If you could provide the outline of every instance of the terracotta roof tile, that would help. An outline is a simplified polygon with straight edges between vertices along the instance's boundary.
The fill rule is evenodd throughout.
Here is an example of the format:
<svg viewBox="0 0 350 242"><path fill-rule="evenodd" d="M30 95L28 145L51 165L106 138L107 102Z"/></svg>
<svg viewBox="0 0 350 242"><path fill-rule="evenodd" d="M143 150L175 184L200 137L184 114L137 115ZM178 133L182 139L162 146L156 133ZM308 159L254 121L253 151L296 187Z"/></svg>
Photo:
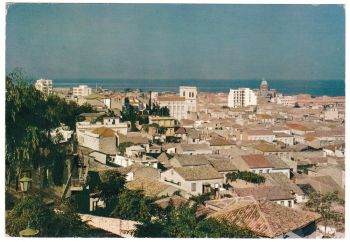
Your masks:
<svg viewBox="0 0 350 242"><path fill-rule="evenodd" d="M94 133L100 135L98 136L107 137L116 137L116 136L115 132L111 129L106 127L100 127L95 129L91 132Z"/></svg>
<svg viewBox="0 0 350 242"><path fill-rule="evenodd" d="M241 157L249 167L250 168L267 168L272 167L272 165L268 159L265 156L261 155L243 155Z"/></svg>
<svg viewBox="0 0 350 242"><path fill-rule="evenodd" d="M250 230L260 236L265 237L273 238L305 226L321 218L321 216L316 213L288 208L268 201L260 201L262 202L251 201L251 202L243 200L230 205L219 211L210 215L212 217L220 221L225 221L228 225L244 227Z"/></svg>

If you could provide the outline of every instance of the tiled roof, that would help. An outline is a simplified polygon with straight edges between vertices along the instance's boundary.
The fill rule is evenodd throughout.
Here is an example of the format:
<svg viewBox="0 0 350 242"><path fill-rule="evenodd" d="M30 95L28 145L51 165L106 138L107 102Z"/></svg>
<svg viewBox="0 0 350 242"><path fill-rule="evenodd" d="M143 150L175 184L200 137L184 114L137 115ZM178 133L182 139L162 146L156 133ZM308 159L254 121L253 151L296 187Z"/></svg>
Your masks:
<svg viewBox="0 0 350 242"><path fill-rule="evenodd" d="M255 233L259 236L273 238L305 226L321 218L319 214L311 212L298 210L289 208L266 201L256 202L243 200L228 206L222 210L212 214L209 216L221 221L225 221L228 225L244 227Z"/></svg>
<svg viewBox="0 0 350 242"><path fill-rule="evenodd" d="M265 200L263 199L272 200L281 200L294 199L294 197L290 192L285 190L279 186L266 186L262 185L262 186L243 188L235 188L234 190L236 194L240 197L252 196L257 200Z"/></svg>
<svg viewBox="0 0 350 242"><path fill-rule="evenodd" d="M148 138L144 137L139 133L134 133L128 132L128 134L127 135L119 134L119 143L130 142L134 144L148 144Z"/></svg>
<svg viewBox="0 0 350 242"><path fill-rule="evenodd" d="M246 130L245 133L246 131L247 135L273 135L275 134L271 131L273 130Z"/></svg>
<svg viewBox="0 0 350 242"><path fill-rule="evenodd" d="M179 162L181 166L193 166L208 165L210 164L207 157L204 155L187 155L184 154L180 155L175 155L171 160L175 159Z"/></svg>
<svg viewBox="0 0 350 242"><path fill-rule="evenodd" d="M259 119L272 119L272 116L267 114L258 114L255 116Z"/></svg>
<svg viewBox="0 0 350 242"><path fill-rule="evenodd" d="M266 168L273 167L272 165L266 157L262 155L243 155L241 157L250 168Z"/></svg>
<svg viewBox="0 0 350 242"><path fill-rule="evenodd" d="M152 197L157 196L157 195L171 186L161 182L155 179L152 179L144 177L139 177L132 181L126 183L126 187L131 190L143 190L145 195L145 196L149 196Z"/></svg>
<svg viewBox="0 0 350 242"><path fill-rule="evenodd" d="M266 157L275 169L288 169L289 167L289 165L284 162L281 158L276 155L268 155L270 156L266 156Z"/></svg>
<svg viewBox="0 0 350 242"><path fill-rule="evenodd" d="M295 137L292 135L290 135L286 133L282 132L276 132L274 133L276 137Z"/></svg>
<svg viewBox="0 0 350 242"><path fill-rule="evenodd" d="M234 142L224 139L224 138L215 137L209 140L210 146L223 146L234 145Z"/></svg>
<svg viewBox="0 0 350 242"><path fill-rule="evenodd" d="M233 171L237 171L238 169L234 164L232 161L228 160L211 160L213 159L209 160L209 161L214 168L219 172L226 172Z"/></svg>
<svg viewBox="0 0 350 242"><path fill-rule="evenodd" d="M210 148L208 144L178 144L180 145L177 145L181 147L183 151L195 151L204 149L205 150L210 150Z"/></svg>
<svg viewBox="0 0 350 242"><path fill-rule="evenodd" d="M95 129L91 132L97 134L100 136L105 137L116 137L115 133L112 129L105 127L100 127Z"/></svg>
<svg viewBox="0 0 350 242"><path fill-rule="evenodd" d="M160 199L154 202L156 204L162 208L164 209L169 205L170 201L171 200L175 208L177 208L182 204L187 202L188 200L182 197L177 195L173 195L173 196Z"/></svg>
<svg viewBox="0 0 350 242"><path fill-rule="evenodd" d="M186 129L182 127L180 127L176 129L175 134L186 134Z"/></svg>
<svg viewBox="0 0 350 242"><path fill-rule="evenodd" d="M294 183L283 173L279 172L274 172L276 173L269 173L261 174L266 178L265 183L266 184L270 183L271 185L275 185L279 186L283 189L289 192L289 191L293 191L295 193L299 195L304 195L304 193L300 188L299 186L298 186Z"/></svg>
<svg viewBox="0 0 350 242"><path fill-rule="evenodd" d="M309 184L317 191L323 194L328 192L332 192L337 191L339 192L340 197L344 198L344 189L343 189L329 176L321 176L309 177L308 175L308 177L301 179L297 179L296 183L299 184Z"/></svg>
<svg viewBox="0 0 350 242"><path fill-rule="evenodd" d="M158 101L185 101L185 97L175 96L177 95L173 95L171 96L158 96Z"/></svg>
<svg viewBox="0 0 350 242"><path fill-rule="evenodd" d="M190 119L181 119L180 122L182 125L193 125L194 123L194 121Z"/></svg>
<svg viewBox="0 0 350 242"><path fill-rule="evenodd" d="M254 149L259 150L263 152L287 152L290 151L286 149L282 150L282 149L278 147L273 144L271 144L264 142L259 142L258 144L253 146Z"/></svg>
<svg viewBox="0 0 350 242"><path fill-rule="evenodd" d="M223 175L216 171L214 168L206 166L197 166L195 167L177 167L173 168L178 174L186 180L190 181L199 180L205 180L218 179L222 178L223 180Z"/></svg>
<svg viewBox="0 0 350 242"><path fill-rule="evenodd" d="M286 125L289 127L289 128L301 131L311 131L313 130L309 128L299 124L294 123L290 123Z"/></svg>

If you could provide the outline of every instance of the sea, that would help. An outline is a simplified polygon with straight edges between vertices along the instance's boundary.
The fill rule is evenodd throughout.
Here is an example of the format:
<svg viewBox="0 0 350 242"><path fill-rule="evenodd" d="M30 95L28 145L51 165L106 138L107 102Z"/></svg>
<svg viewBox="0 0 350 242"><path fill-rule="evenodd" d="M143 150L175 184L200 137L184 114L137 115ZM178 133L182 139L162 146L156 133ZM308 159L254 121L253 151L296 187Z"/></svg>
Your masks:
<svg viewBox="0 0 350 242"><path fill-rule="evenodd" d="M261 80L128 80L98 79L53 79L53 86L57 88L78 86L84 84L94 88L97 86L111 90L120 91L128 89L138 89L143 91L166 92L164 91L178 92L180 86L196 86L199 92L224 93L228 93L230 89L245 87L253 89L259 88ZM276 89L276 91L287 95L306 93L316 96L345 96L345 80L293 80L267 80L270 89Z"/></svg>

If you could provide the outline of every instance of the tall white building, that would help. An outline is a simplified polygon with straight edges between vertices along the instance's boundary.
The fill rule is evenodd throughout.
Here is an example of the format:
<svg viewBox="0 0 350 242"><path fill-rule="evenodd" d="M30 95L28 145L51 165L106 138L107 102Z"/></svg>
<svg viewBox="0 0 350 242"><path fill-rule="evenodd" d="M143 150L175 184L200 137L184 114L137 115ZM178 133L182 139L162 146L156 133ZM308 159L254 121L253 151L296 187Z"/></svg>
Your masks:
<svg viewBox="0 0 350 242"><path fill-rule="evenodd" d="M257 99L256 95L251 89L247 88L240 88L238 89L230 89L230 91L228 97L228 106L231 107L235 108L238 107L245 107L253 105L257 105Z"/></svg>
<svg viewBox="0 0 350 242"><path fill-rule="evenodd" d="M79 85L79 87L73 87L73 96L87 96L91 94L92 93L92 89L90 88L86 85Z"/></svg>
<svg viewBox="0 0 350 242"><path fill-rule="evenodd" d="M38 80L37 80L35 84L35 88L40 91L47 95L52 94L52 89L53 91L52 85L53 87L52 83L53 84L52 80L40 79Z"/></svg>
<svg viewBox="0 0 350 242"><path fill-rule="evenodd" d="M187 111L194 112L198 111L197 110L197 88L193 86L180 86L179 90L180 94L180 96L185 98L185 102L187 107Z"/></svg>
<svg viewBox="0 0 350 242"><path fill-rule="evenodd" d="M178 120L184 119L188 117L191 111L192 112L196 112L197 108L197 89L196 87L184 86L180 86L179 91L179 95L175 95L157 96L157 103L158 103L160 107L166 107L169 109L170 115L171 116Z"/></svg>

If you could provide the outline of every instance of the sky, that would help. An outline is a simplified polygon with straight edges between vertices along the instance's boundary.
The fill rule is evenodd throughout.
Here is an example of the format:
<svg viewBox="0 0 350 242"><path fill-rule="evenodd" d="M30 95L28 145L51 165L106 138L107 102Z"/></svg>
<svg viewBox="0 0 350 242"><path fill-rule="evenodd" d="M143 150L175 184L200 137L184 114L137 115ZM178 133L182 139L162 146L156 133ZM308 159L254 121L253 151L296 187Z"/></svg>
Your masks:
<svg viewBox="0 0 350 242"><path fill-rule="evenodd" d="M345 72L345 11L342 5L246 5L136 4L18 4L8 5L6 20L6 73L12 72L16 68L23 68L25 72L36 78L61 79L81 79L85 78L122 79L219 79L248 80L265 78L272 80L344 80Z"/></svg>

